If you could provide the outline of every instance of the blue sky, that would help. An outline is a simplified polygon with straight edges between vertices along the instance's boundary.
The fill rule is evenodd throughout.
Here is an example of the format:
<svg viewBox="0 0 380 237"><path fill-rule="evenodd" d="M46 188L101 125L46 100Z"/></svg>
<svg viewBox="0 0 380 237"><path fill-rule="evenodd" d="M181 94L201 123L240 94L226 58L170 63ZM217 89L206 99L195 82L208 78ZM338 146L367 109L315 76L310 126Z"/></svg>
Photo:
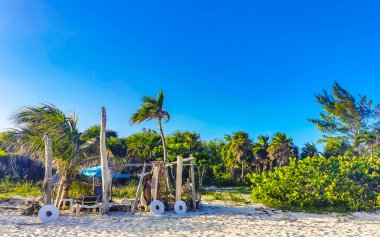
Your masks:
<svg viewBox="0 0 380 237"><path fill-rule="evenodd" d="M100 121L100 106L106 106L108 114L108 127L118 131L123 137L144 128L156 128L155 123L146 123L141 126L129 127L128 118L139 106L140 98L145 95L156 96L159 89L164 89L166 107L173 119L164 127L166 133L182 130L196 131L205 139L219 138L236 130L247 130L253 138L260 134L272 134L278 131L285 132L294 138L295 143L299 146L308 141L315 141L322 135L306 119L316 117L321 110L315 101L314 94L331 87L335 80L354 94L365 94L376 102L380 102L379 88L380 84L380 4L374 1L125 1L24 1L2 0L0 4L0 131L10 127L8 119L11 113L21 106L49 102L66 111L75 111L79 113L79 125L82 130Z"/></svg>

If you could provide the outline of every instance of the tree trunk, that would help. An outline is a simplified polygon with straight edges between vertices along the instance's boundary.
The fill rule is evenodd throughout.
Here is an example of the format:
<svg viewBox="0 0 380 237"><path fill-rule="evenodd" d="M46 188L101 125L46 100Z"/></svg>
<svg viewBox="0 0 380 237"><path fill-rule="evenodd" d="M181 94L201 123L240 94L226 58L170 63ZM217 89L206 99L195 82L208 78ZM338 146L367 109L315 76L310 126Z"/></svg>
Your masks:
<svg viewBox="0 0 380 237"><path fill-rule="evenodd" d="M107 214L109 210L109 202L111 183L111 177L110 170L108 164L107 152L106 147L106 111L104 107L102 107L101 123L100 142L100 154L101 158L102 174L102 205L100 210L100 214Z"/></svg>
<svg viewBox="0 0 380 237"><path fill-rule="evenodd" d="M241 172L242 170L241 177L242 182L244 178L244 162L242 162L241 167L242 167Z"/></svg>
<svg viewBox="0 0 380 237"><path fill-rule="evenodd" d="M163 146L164 154L164 163L168 162L167 161L168 154L166 140L163 131L162 127L162 123L161 119L158 119L159 128L161 136ZM165 172L167 183L167 187L170 193L170 177L169 175L168 170L166 167Z"/></svg>
<svg viewBox="0 0 380 237"><path fill-rule="evenodd" d="M65 171L62 171L62 174L61 179L59 183L58 190L56 197L55 206L57 206L59 208L60 201L65 198L68 198L69 184L69 179ZM64 168L63 170L65 170Z"/></svg>
<svg viewBox="0 0 380 237"><path fill-rule="evenodd" d="M46 160L45 167L45 178L44 182L45 190L45 204L50 205L52 201L51 198L51 194L52 188L51 190L52 172L52 140L48 134L46 132L43 139L45 143L45 156Z"/></svg>

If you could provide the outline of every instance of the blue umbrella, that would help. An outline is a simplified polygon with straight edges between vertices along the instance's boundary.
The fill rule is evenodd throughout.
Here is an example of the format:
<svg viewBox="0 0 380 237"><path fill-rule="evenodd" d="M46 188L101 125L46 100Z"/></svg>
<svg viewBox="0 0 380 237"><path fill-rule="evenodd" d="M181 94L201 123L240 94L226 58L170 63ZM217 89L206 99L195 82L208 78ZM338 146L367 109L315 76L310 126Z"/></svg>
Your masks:
<svg viewBox="0 0 380 237"><path fill-rule="evenodd" d="M101 178L102 176L102 170L101 166L97 166L93 167L90 167L81 171L81 174L85 175L92 178ZM132 176L129 174L113 174L113 178L119 179L122 178L129 178Z"/></svg>

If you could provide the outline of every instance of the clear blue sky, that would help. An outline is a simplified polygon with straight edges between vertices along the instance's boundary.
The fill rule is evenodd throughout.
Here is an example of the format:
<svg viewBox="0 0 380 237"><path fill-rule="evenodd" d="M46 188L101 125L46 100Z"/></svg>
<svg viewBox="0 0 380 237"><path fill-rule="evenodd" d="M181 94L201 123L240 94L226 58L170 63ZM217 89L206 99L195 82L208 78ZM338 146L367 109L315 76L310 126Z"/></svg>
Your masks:
<svg viewBox="0 0 380 237"><path fill-rule="evenodd" d="M79 126L82 130L100 121L100 106L106 106L109 120L108 127L118 131L124 137L144 127L156 128L156 124L146 123L141 126L130 127L128 121L131 114L138 108L141 97L145 95L155 96L160 88L164 90L166 107L173 119L164 127L167 134L177 130L187 130L199 132L203 139L221 138L226 134L238 130L247 130L253 138L260 134L272 134L277 131L287 132L300 147L307 141L316 141L321 135L306 119L316 117L321 110L315 101L314 94L331 87L335 80L354 94L362 93L380 104L380 4L376 1L174 1L92 1L32 1L4 0L0 2L0 130L11 127L8 120L10 113L23 105L36 105L40 102L51 102L66 111L74 110L80 114Z"/></svg>

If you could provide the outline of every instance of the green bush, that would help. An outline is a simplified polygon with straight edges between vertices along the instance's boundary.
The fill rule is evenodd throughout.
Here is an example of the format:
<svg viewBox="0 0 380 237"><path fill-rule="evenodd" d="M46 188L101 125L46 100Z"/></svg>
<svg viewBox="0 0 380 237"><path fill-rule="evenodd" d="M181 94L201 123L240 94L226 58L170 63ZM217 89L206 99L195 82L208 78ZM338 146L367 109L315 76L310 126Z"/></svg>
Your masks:
<svg viewBox="0 0 380 237"><path fill-rule="evenodd" d="M79 197L85 195L93 195L93 188L92 184L81 182L73 181L71 184L69 192L69 197Z"/></svg>
<svg viewBox="0 0 380 237"><path fill-rule="evenodd" d="M9 176L4 179L5 180L0 180L0 201L3 201L17 195L22 196L30 196L37 197L41 195L39 186L36 184L31 183L33 182L11 182Z"/></svg>
<svg viewBox="0 0 380 237"><path fill-rule="evenodd" d="M134 179L131 179L126 185L112 188L112 197L113 199L122 198L135 198L136 193L138 184L138 181Z"/></svg>
<svg viewBox="0 0 380 237"><path fill-rule="evenodd" d="M328 158L320 157L311 157L301 160L291 159L289 166L279 168L275 168L273 172L257 174L254 173L249 175L252 185L252 195L253 201L262 203L268 206L288 210L304 210L314 212L335 211L340 212L365 210L366 211L380 209L380 160L361 157L332 157Z"/></svg>

